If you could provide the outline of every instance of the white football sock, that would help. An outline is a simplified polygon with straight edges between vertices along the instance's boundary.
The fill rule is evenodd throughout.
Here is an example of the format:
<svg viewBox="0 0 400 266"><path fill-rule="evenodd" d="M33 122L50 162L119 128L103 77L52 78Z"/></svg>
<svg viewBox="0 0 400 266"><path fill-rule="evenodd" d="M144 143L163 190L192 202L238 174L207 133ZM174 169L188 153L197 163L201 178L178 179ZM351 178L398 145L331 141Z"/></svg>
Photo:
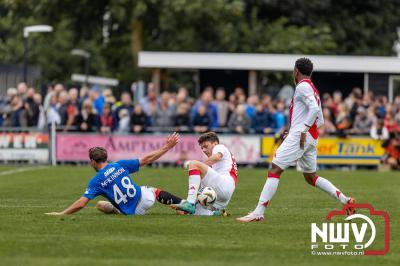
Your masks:
<svg viewBox="0 0 400 266"><path fill-rule="evenodd" d="M197 195L201 180L200 171L196 169L192 169L194 170L189 170L189 184L187 200L188 201L193 204L195 204L197 199Z"/></svg>
<svg viewBox="0 0 400 266"><path fill-rule="evenodd" d="M264 214L265 210L276 191L279 184L279 180L280 180L279 176L272 174L273 175L269 174L262 191L259 200L258 204L254 212L258 214Z"/></svg>
<svg viewBox="0 0 400 266"><path fill-rule="evenodd" d="M315 186L329 194L331 196L339 200L342 204L346 204L348 202L349 198L347 197L337 188L328 180L320 176L317 176L315 180Z"/></svg>

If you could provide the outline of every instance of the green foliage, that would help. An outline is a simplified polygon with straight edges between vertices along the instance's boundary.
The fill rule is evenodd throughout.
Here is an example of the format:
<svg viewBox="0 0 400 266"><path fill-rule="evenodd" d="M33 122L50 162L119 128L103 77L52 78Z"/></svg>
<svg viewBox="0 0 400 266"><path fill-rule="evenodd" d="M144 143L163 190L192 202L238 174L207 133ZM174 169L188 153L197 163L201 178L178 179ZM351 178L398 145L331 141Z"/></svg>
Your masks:
<svg viewBox="0 0 400 266"><path fill-rule="evenodd" d="M43 34L32 34L29 39L30 43L29 63L43 67L44 82L55 80L64 81L69 79L71 73L84 71L81 58L70 56L70 50L74 48L86 49L92 53L91 74L116 77L126 85L133 80L146 77L147 72L137 68L137 55L134 48L140 47L144 50L163 51L230 52L261 53L348 54L381 55L389 55L393 53L392 46L396 37L396 28L399 23L400 11L395 0L379 1L368 0L362 1L340 0L336 1L260 0L176 0L172 1L152 0L102 0L98 1L48 0L27 1L19 0L5 0L0 2L0 56L2 63L23 63L23 47L22 30L24 26L39 24L49 24L54 26L54 32Z"/></svg>

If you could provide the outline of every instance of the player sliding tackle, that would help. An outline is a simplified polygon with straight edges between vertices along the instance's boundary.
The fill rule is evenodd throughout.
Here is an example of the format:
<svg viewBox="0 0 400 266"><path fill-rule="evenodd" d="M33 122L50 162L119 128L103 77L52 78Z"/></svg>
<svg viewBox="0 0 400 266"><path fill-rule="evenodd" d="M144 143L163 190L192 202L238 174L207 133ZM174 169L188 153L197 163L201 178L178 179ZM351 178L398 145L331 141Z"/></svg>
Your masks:
<svg viewBox="0 0 400 266"><path fill-rule="evenodd" d="M100 195L108 199L110 201L100 201L96 204L96 208L100 211L107 214L143 215L150 208L154 205L156 199L162 203L168 205L180 203L181 199L165 191L156 188L144 186L139 186L133 182L129 174L139 171L139 167L149 164L155 161L166 153L178 143L180 134L174 133L167 137L165 145L158 150L145 155L139 159L129 160L122 160L111 163L107 163L107 151L101 147L94 147L89 150L89 155L90 163L97 173L90 181L84 194L68 208L61 212L57 212L45 213L49 215L66 215L75 213L86 206L89 201Z"/></svg>
<svg viewBox="0 0 400 266"><path fill-rule="evenodd" d="M183 200L180 204L174 204L171 206L188 214L203 215L226 215L224 208L227 206L233 194L237 180L237 166L234 158L226 146L219 144L219 137L213 132L208 132L199 137L198 142L202 150L208 158L203 162L192 160L187 163L189 179L187 200ZM209 187L213 188L217 195L216 201L209 209L197 203L197 195L200 187Z"/></svg>
<svg viewBox="0 0 400 266"><path fill-rule="evenodd" d="M236 219L241 222L247 222L260 221L264 220L264 215L265 209L270 202L277 189L281 175L286 168L293 165L297 162L302 169L305 180L311 185L317 187L339 201L343 204L350 203L355 203L354 199L346 196L328 180L316 174L317 160L316 146L317 146L318 133L317 128L324 124L319 95L317 90L310 79L313 68L312 62L306 58L301 58L296 61L293 74L296 85L295 92L290 107L290 128L286 137L281 145L278 149L272 161L272 167L268 173L268 177L261 194L256 209L245 216ZM348 214L354 213L354 208L349 208Z"/></svg>

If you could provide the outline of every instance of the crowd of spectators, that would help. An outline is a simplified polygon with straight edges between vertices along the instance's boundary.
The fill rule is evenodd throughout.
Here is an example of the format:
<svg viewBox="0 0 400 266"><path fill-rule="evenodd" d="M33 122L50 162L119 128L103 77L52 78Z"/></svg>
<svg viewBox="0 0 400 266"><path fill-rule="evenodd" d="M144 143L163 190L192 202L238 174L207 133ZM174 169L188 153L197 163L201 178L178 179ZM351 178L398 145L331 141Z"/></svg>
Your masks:
<svg viewBox="0 0 400 266"><path fill-rule="evenodd" d="M279 134L288 128L289 108L294 91L286 86L279 94L273 97L269 94L247 96L244 90L238 86L229 96L224 88L205 87L199 98L192 98L185 87L181 87L175 92L162 91L159 95L152 82L147 85L145 97L134 100L130 92L124 92L117 98L111 89L100 90L96 87L67 88L61 84L52 84L48 86L47 94L43 96L24 83L20 83L17 87L8 89L6 95L0 97L0 127L36 127L43 130L54 122L60 130L71 131L126 134L133 133L173 131L202 133L211 130L221 132L243 134ZM382 140L386 153L382 160L392 168L400 168L400 96L396 96L392 104L386 96L377 96L371 91L365 93L359 88L354 88L345 99L340 91L320 94L325 124L319 131L320 136L333 135L344 138L350 135L368 135L372 138Z"/></svg>
<svg viewBox="0 0 400 266"><path fill-rule="evenodd" d="M177 92L164 91L159 94L152 82L147 85L146 96L133 102L131 92L123 92L118 99L111 89L87 88L66 88L61 84L49 84L47 94L43 97L32 88L28 87L25 83L20 83L17 87L8 89L7 95L0 98L0 125L4 127L36 127L43 128L54 122L63 129L87 132L116 133L140 133L148 131L163 131L176 130L201 133L210 130L243 134L248 133L264 134L280 132L288 126L289 108L293 91L273 97L268 94L246 96L245 91L239 87L231 94L227 96L224 88L205 87L198 99L191 97L185 87L179 88ZM390 104L386 96L375 96L371 90L366 93L356 87L345 99L339 90L332 94L324 93L321 97L325 126L320 129L320 135L336 135L340 137L345 137L349 135L369 135L375 139L387 140L392 135L400 135L400 96L395 97L394 102Z"/></svg>

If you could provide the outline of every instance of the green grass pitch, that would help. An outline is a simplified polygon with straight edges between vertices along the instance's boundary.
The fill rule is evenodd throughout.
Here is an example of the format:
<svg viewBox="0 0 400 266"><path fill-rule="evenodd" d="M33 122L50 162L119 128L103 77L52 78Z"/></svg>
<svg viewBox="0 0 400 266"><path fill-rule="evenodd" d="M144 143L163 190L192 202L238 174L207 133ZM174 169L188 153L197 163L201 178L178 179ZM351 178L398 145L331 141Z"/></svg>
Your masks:
<svg viewBox="0 0 400 266"><path fill-rule="evenodd" d="M357 171L353 172L331 171L321 171L320 175L329 179L345 193L356 197L359 203L372 203L375 208L389 212L391 219L391 250L386 256L311 256L310 251L310 223L324 220L325 215L335 209L340 209L339 203L322 192L306 184L300 174L294 171L288 171L282 177L278 190L267 211L264 223L242 224L237 223L234 218L244 214L254 208L265 180L267 170L259 169L239 168L239 179L236 191L228 209L233 216L227 218L182 216L175 215L174 211L158 203L146 216L103 215L93 208L95 200L86 208L74 215L65 217L50 217L43 214L46 212L63 210L83 193L89 179L95 172L88 167L75 167L71 166L30 170L23 172L11 172L9 167L0 168L0 265L7 265L274 265L400 265L400 232L399 224L400 212L399 208L400 174L396 172ZM181 196L186 196L187 178L186 173L183 169L167 168L144 168L133 178L138 184L157 186Z"/></svg>

